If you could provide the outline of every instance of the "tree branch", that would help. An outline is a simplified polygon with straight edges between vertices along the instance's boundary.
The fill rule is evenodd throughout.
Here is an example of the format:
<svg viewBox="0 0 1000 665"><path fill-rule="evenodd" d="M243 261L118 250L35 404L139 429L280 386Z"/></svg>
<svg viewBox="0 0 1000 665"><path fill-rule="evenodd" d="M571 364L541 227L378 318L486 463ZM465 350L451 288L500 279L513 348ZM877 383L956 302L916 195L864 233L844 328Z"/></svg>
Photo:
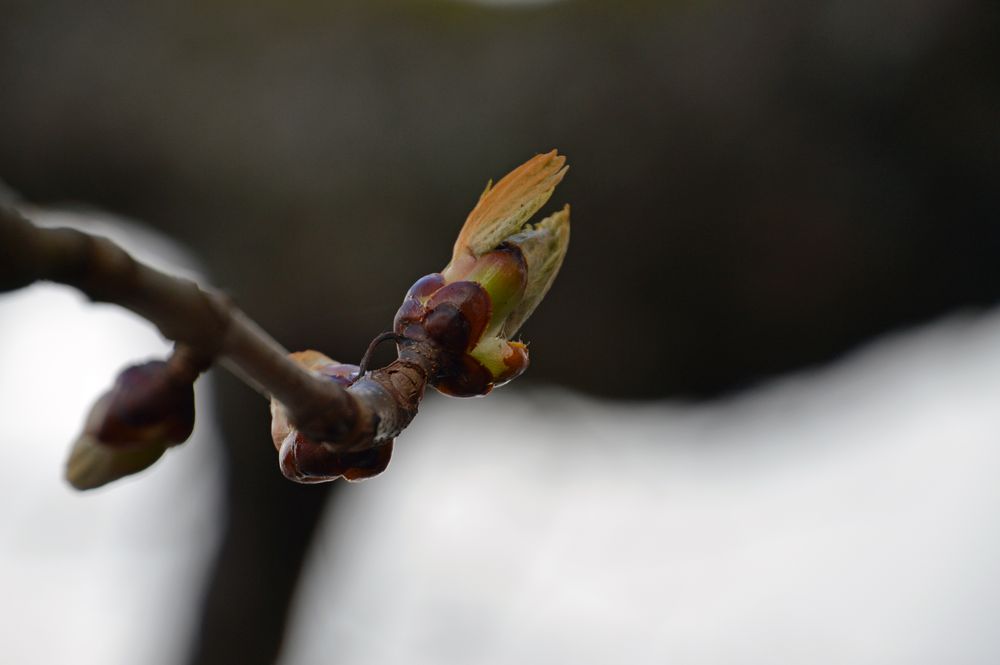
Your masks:
<svg viewBox="0 0 1000 665"><path fill-rule="evenodd" d="M411 420L420 397L410 394L400 402L396 374L404 374L411 392L421 392L431 366L411 363L379 370L348 388L316 376L288 357L288 352L222 294L204 290L191 280L168 275L140 262L110 240L67 228L38 228L11 208L0 208L0 243L5 255L0 263L0 291L14 290L38 281L52 281L75 287L96 302L106 302L125 307L153 323L165 337L184 345L206 359L220 363L266 397L273 397L285 407L292 421L306 436L348 450L359 450L391 439Z"/></svg>
<svg viewBox="0 0 1000 665"><path fill-rule="evenodd" d="M393 331L376 338L359 367L338 363L314 350L290 354L222 294L204 289L192 281L166 274L139 262L112 241L68 228L39 228L11 209L0 207L0 292L21 288L39 280L74 286L94 301L118 304L149 320L177 346L169 359L127 368L94 406L70 456L66 477L79 489L93 488L148 467L170 446L185 441L194 423L193 381L215 361L272 400L272 435L283 474L300 482L366 478L381 472L389 462L393 440L414 418L427 385L454 396L484 395L522 373L528 365L527 345L509 339L549 289L568 247L569 225L568 206L533 226L526 222L546 202L565 173L565 160L554 151L532 158L485 191L460 232L451 263L441 272L424 276L410 288L395 318ZM367 364L377 341L395 339L398 357L386 367L367 372Z"/></svg>

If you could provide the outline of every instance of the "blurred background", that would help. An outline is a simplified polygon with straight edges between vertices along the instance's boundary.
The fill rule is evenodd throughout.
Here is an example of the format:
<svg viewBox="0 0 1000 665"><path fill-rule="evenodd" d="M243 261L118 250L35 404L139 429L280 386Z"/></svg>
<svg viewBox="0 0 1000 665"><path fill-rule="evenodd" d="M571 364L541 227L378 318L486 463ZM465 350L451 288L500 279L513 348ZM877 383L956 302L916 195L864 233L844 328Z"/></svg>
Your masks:
<svg viewBox="0 0 1000 665"><path fill-rule="evenodd" d="M61 486L58 461L90 402L123 364L164 348L141 322L104 324L71 296L40 292L27 301L0 300L0 394L6 414L19 414L48 390L31 379L45 366L65 384L44 431L12 434L53 451L45 466L22 457L6 459L8 496L34 496L5 505L4 588L0 609L16 662L173 663L608 663L845 662L997 662L1000 578L990 569L1000 550L991 508L996 504L1000 331L995 305L1000 283L1000 4L967 0L445 2L423 1L93 3L2 0L0 27L0 180L36 217L107 231L222 288L284 345L356 362L372 337L388 327L405 290L417 277L446 264L455 234L485 184L537 153L558 147L572 166L551 204L573 204L572 250L552 293L522 332L532 345L532 368L524 378L482 401L429 400L383 476L365 484L295 487L277 473L264 402L235 379L216 371L201 389L203 434L142 477L82 497ZM81 207L132 219L99 223ZM77 538L89 518L105 526Z"/></svg>

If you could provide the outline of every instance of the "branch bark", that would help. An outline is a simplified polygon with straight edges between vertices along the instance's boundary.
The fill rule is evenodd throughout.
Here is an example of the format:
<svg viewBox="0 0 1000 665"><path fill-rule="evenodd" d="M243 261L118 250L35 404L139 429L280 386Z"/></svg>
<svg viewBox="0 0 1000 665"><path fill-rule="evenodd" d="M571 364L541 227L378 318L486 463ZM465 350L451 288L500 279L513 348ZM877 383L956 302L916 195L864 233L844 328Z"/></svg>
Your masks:
<svg viewBox="0 0 1000 665"><path fill-rule="evenodd" d="M204 289L192 281L166 274L140 262L110 240L72 229L37 227L11 208L0 207L0 292L18 289L37 281L51 281L75 287L95 302L107 302L123 306L153 323L163 335L207 362L217 361L263 395L277 400L286 410L290 420L305 436L344 452L360 451L389 442L413 419L429 377L435 369L433 355L416 348L388 366L366 374L348 388L321 378L290 359L287 351L221 293Z"/></svg>

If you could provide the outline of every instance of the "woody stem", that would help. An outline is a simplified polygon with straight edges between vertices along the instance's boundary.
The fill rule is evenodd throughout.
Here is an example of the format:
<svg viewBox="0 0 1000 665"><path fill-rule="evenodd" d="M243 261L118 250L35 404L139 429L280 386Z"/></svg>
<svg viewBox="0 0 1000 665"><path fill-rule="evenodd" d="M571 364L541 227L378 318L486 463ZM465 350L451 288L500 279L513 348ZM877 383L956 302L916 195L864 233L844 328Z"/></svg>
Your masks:
<svg viewBox="0 0 1000 665"><path fill-rule="evenodd" d="M427 368L399 360L348 389L316 376L289 359L287 351L221 293L204 289L191 280L168 275L140 262L110 240L72 229L37 227L11 208L0 208L0 292L15 290L41 280L71 285L94 301L113 303L130 310L153 323L165 337L172 340L200 366L217 361L263 395L272 396L285 407L292 422L307 436L346 449L356 450L377 445L397 434L412 418L426 382Z"/></svg>

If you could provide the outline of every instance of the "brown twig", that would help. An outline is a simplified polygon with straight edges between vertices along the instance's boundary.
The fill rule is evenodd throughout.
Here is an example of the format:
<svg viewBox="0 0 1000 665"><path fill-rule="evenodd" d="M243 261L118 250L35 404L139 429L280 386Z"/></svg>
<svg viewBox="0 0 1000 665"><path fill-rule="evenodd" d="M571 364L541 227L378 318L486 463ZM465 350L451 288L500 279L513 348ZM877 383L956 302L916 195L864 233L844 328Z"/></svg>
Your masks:
<svg viewBox="0 0 1000 665"><path fill-rule="evenodd" d="M166 338L176 341L184 353L197 357L196 366L219 362L263 395L279 400L298 429L309 437L345 451L363 450L391 439L412 420L433 367L429 354L414 353L360 379L348 389L319 377L289 359L287 351L221 293L205 290L190 280L165 274L138 261L110 240L68 228L38 228L12 209L0 207L0 292L21 288L37 281L52 281L75 287L95 301L114 303L130 310L152 322Z"/></svg>
<svg viewBox="0 0 1000 665"><path fill-rule="evenodd" d="M359 364L358 375L356 380L361 378L367 373L375 351L382 343L391 340L398 342L404 338L393 331L385 331L376 336L369 344Z"/></svg>

